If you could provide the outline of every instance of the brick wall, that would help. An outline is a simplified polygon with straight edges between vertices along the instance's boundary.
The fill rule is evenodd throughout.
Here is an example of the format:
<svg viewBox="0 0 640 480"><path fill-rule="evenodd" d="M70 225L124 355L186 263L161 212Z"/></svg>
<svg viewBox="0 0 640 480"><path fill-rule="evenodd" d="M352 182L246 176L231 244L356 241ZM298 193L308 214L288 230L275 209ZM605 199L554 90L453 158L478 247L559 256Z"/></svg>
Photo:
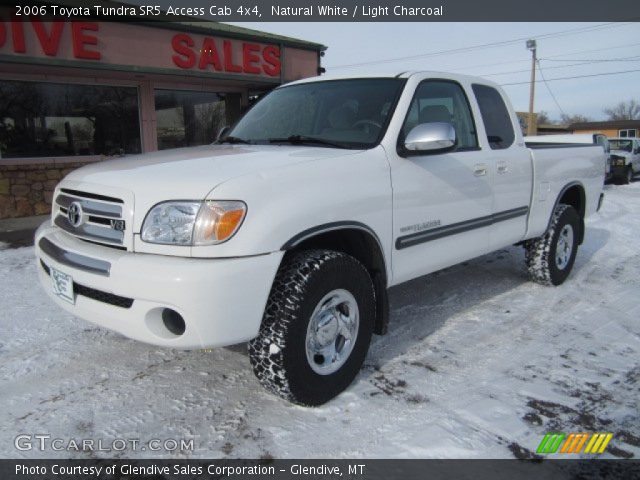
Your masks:
<svg viewBox="0 0 640 480"><path fill-rule="evenodd" d="M53 193L55 187L60 180L70 172L85 164L83 163L69 163L62 165L43 164L23 165L0 165L0 219L30 216L50 213Z"/></svg>

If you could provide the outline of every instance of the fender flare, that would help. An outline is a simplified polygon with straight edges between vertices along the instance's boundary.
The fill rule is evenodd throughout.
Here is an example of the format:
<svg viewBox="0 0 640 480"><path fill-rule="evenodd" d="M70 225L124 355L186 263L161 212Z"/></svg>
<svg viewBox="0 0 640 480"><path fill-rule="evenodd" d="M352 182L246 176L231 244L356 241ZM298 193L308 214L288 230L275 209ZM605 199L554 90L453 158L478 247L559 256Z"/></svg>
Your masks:
<svg viewBox="0 0 640 480"><path fill-rule="evenodd" d="M585 230L585 224L584 219L586 208L586 191L584 185L579 181L573 181L566 184L560 191L556 199L550 214L547 226L546 231L550 228L553 217L553 214L560 203L560 200L569 189L578 186L581 193L581 197L582 211L577 212L580 218L580 229L578 241L579 245L583 243Z"/></svg>
<svg viewBox="0 0 640 480"><path fill-rule="evenodd" d="M387 287L388 277L387 261L383 247L379 237L373 229L363 223L355 221L339 221L318 225L305 230L295 235L281 246L281 251L287 251L295 248L305 241L326 233L335 232L342 230L359 230L365 233L370 237L374 239L378 250L377 254L381 260L382 272L377 269L372 269L370 273L376 294L376 316L374 328L374 332L381 335L386 333L388 329L389 317L389 307Z"/></svg>
<svg viewBox="0 0 640 480"><path fill-rule="evenodd" d="M364 231L370 234L376 241L384 258L384 252L381 241L375 231L363 223L355 221L339 221L322 224L305 230L295 235L281 246L281 250L285 251L294 248L302 242L320 234L338 230L355 229Z"/></svg>

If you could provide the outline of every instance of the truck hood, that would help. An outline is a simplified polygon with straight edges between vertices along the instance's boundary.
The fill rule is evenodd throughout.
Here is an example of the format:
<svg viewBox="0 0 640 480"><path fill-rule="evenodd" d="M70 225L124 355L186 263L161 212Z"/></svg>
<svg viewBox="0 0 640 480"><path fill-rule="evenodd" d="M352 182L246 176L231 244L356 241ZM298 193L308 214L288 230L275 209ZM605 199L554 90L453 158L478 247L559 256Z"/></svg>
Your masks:
<svg viewBox="0 0 640 480"><path fill-rule="evenodd" d="M141 200L153 201L157 202L174 199L203 199L218 185L232 178L251 173L259 173L298 163L356 153L352 150L302 146L276 145L209 145L199 147L190 147L130 156L109 160L85 166L69 174L60 186L66 183L96 188L102 187L126 190L133 193L137 203Z"/></svg>
<svg viewBox="0 0 640 480"><path fill-rule="evenodd" d="M631 156L631 153L627 151L623 150L611 150L610 153L611 155L615 155L620 157L624 157L626 159Z"/></svg>
<svg viewBox="0 0 640 480"><path fill-rule="evenodd" d="M156 204L170 200L202 200L210 197L215 187L230 179L250 174L261 174L295 164L354 154L359 151L318 147L282 145L207 145L209 146L183 148L113 159L85 166L72 172L60 183L59 187L119 198L125 203L125 219L133 224L133 232L138 233L147 212ZM243 200L244 192L237 192L236 197L222 200Z"/></svg>

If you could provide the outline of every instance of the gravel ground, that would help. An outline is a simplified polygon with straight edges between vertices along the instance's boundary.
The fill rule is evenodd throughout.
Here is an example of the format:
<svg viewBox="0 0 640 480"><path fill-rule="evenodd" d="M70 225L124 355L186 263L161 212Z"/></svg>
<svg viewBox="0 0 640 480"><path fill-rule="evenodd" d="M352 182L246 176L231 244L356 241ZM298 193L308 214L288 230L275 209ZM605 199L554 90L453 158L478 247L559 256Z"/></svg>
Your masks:
<svg viewBox="0 0 640 480"><path fill-rule="evenodd" d="M391 333L375 339L363 370L351 388L324 407L311 409L289 405L263 391L252 374L244 346L208 351L173 351L135 342L70 316L51 303L37 284L33 247L0 247L0 312L0 456L9 458L114 457L236 457L503 458L530 458L546 431L612 432L615 436L603 457L624 458L640 456L640 334L638 294L640 289L640 184L607 187L604 209L589 220L585 243L580 249L572 275L564 285L552 289L527 282L522 249L514 246L391 289ZM19 435L46 434L63 440L64 451L17 450L13 444ZM193 439L194 450L152 451L145 447L150 439ZM73 442L93 438L95 448L75 449ZM125 450L114 439L141 440L135 451L129 441ZM96 451L96 443L117 449Z"/></svg>

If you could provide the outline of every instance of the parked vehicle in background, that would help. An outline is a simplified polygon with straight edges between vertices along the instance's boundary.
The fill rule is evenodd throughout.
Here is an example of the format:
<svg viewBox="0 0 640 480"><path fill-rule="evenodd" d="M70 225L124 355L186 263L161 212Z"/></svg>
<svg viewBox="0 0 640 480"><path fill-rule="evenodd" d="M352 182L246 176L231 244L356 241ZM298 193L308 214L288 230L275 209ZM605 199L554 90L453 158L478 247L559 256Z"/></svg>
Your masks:
<svg viewBox="0 0 640 480"><path fill-rule="evenodd" d="M634 176L640 171L640 139L636 138L610 138L612 169L613 179L623 184L628 184L632 181Z"/></svg>
<svg viewBox="0 0 640 480"><path fill-rule="evenodd" d="M612 161L610 151L611 150L609 140L606 135L599 133L593 134L570 134L548 135L528 136L524 137L527 144L535 145L554 144L593 144L602 146L606 155L605 164L605 183L611 181L613 177L612 167L611 165Z"/></svg>
<svg viewBox="0 0 640 480"><path fill-rule="evenodd" d="M60 306L75 315L141 341L172 348L192 349L249 342L249 356L255 375L268 390L301 405L320 405L337 395L351 384L366 357L372 334L385 334L388 322L387 288L516 243L524 246L529 274L535 282L557 286L567 280L585 233L585 218L598 210L603 198L604 155L601 147L589 145L526 147L517 117L501 87L481 78L441 73L407 72L394 75L306 79L278 87L258 102L217 144L157 152L94 164L72 172L56 187L52 217L36 233L39 280L49 295Z"/></svg>

